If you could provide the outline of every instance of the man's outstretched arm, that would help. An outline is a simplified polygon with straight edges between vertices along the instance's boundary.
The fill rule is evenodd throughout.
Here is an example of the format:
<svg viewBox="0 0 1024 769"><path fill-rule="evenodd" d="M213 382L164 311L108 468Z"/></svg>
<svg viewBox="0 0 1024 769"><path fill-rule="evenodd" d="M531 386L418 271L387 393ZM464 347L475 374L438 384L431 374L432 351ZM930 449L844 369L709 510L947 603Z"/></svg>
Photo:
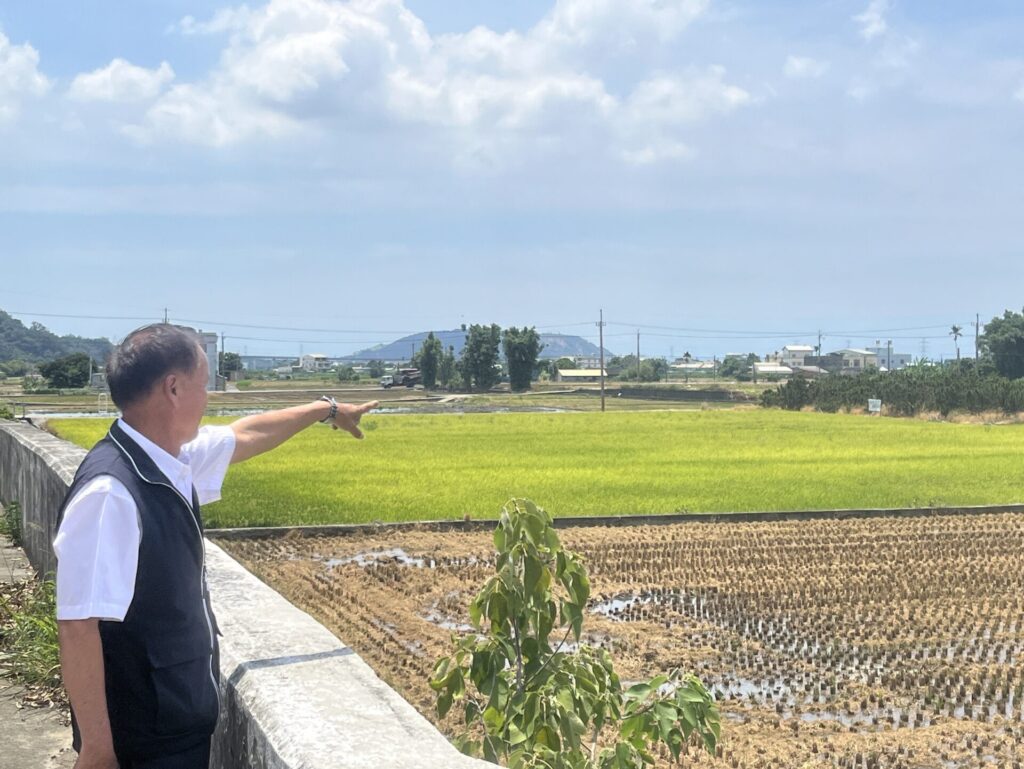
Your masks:
<svg viewBox="0 0 1024 769"><path fill-rule="evenodd" d="M306 428L328 416L331 407L328 402L321 400L312 403L245 417L231 424L235 439L235 447L231 462L238 463L275 448ZM335 429L341 429L360 439L364 436L358 425L362 416L379 405L378 401L371 401L360 405L339 403L332 425Z"/></svg>

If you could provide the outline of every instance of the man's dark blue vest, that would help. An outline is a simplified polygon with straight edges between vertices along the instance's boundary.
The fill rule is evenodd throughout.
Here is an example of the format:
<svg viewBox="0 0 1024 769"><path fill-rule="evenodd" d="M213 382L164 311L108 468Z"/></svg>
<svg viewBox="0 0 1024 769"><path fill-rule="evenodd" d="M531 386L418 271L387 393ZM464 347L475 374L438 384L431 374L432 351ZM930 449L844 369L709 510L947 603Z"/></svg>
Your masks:
<svg viewBox="0 0 1024 769"><path fill-rule="evenodd" d="M198 501L193 489L191 504L178 492L147 455L115 422L107 435L89 453L76 473L64 505L89 481L101 475L113 476L125 486L138 506L141 537L133 600L123 621L99 621L103 651L107 703L115 750L120 760L139 759L185 751L210 736L216 724L219 709L217 632L206 586L202 525ZM79 733L75 728L75 748L79 747Z"/></svg>

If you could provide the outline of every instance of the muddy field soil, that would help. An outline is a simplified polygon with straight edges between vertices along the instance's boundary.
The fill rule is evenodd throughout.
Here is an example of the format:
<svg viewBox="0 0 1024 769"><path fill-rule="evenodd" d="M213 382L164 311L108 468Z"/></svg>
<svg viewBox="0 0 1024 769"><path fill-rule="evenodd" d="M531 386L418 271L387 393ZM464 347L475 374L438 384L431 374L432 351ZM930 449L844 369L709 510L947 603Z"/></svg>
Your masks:
<svg viewBox="0 0 1024 769"><path fill-rule="evenodd" d="M559 532L566 546L584 555L594 590L583 632L587 643L610 648L623 681L646 679L675 666L693 670L712 688L723 712L723 739L717 759L691 748L684 762L723 767L996 767L1020 769L1024 743L1024 514L1006 514L861 520L575 528ZM451 648L451 634L470 632L467 604L494 569L491 534L416 530L335 537L300 537L219 542L254 573L335 632L423 714L450 735L459 728L453 720L438 721L427 680L436 659Z"/></svg>

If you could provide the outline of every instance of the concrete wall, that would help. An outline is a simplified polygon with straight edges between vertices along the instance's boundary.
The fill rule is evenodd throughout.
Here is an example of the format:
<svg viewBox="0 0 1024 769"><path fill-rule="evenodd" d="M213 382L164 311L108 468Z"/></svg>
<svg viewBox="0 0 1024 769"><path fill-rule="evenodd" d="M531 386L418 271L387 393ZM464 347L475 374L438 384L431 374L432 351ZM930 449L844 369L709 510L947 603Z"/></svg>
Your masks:
<svg viewBox="0 0 1024 769"><path fill-rule="evenodd" d="M82 449L25 423L0 420L0 502L19 502L22 512L22 527L25 551L37 572L42 575L56 571L56 562L52 552L52 543L56 527L56 517L75 472L87 452Z"/></svg>
<svg viewBox="0 0 1024 769"><path fill-rule="evenodd" d="M494 765L463 756L412 707L373 673L369 666L331 632L272 590L211 542L207 541L207 568L215 614L221 630L222 707L210 769L366 769L382 767L401 769L483 769ZM51 547L56 513L85 451L31 426L0 420L0 499L22 503L28 556L42 574L55 569Z"/></svg>

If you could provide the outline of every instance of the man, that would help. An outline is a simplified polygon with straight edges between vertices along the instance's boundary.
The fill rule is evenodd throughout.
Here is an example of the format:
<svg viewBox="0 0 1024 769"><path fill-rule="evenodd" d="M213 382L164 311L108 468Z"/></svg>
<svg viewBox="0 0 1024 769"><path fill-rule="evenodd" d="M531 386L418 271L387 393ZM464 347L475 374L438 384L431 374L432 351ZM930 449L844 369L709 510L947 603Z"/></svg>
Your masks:
<svg viewBox="0 0 1024 769"><path fill-rule="evenodd" d="M111 397L123 414L81 464L60 514L54 546L57 557L57 614L64 680L71 706L78 769L206 769L219 707L217 629L207 590L200 504L216 501L228 466L268 451L319 420L362 439L359 418L378 404L338 404L326 396L314 403L243 418L228 426L198 428L207 403L208 362L194 331L173 325L156 323L133 332L115 350L106 368Z"/></svg>

